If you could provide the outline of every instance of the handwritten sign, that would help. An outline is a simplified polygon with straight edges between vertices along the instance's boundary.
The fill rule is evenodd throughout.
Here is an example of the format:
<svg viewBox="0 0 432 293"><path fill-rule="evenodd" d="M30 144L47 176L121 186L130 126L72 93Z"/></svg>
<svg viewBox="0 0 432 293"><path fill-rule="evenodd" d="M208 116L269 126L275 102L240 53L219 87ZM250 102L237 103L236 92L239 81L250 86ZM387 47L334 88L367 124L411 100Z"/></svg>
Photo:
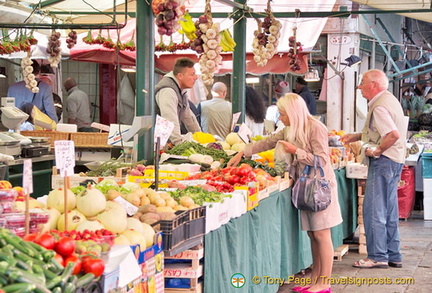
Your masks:
<svg viewBox="0 0 432 293"><path fill-rule="evenodd" d="M252 132L248 126L244 123L243 122L239 129L238 134L240 138L245 142L243 143L249 143L251 138Z"/></svg>
<svg viewBox="0 0 432 293"><path fill-rule="evenodd" d="M154 140L156 143L158 136L160 139L160 148L164 147L168 140L174 128L174 123L161 117L161 116L157 115L154 133Z"/></svg>
<svg viewBox="0 0 432 293"><path fill-rule="evenodd" d="M231 131L234 131L235 126L237 122L238 121L241 114L241 112L236 112L238 113L234 113L233 116L232 120Z"/></svg>
<svg viewBox="0 0 432 293"><path fill-rule="evenodd" d="M117 197L113 200L116 202L120 204L124 207L126 211L129 216L133 216L138 210L138 207L135 206L130 203L121 197Z"/></svg>
<svg viewBox="0 0 432 293"><path fill-rule="evenodd" d="M63 140L54 142L55 154L56 166L59 171L60 169L60 176L65 177L74 174L75 158L75 154L74 141L66 140Z"/></svg>
<svg viewBox="0 0 432 293"><path fill-rule="evenodd" d="M31 159L25 159L23 162L23 189L25 194L29 194L33 193L33 180L32 163Z"/></svg>

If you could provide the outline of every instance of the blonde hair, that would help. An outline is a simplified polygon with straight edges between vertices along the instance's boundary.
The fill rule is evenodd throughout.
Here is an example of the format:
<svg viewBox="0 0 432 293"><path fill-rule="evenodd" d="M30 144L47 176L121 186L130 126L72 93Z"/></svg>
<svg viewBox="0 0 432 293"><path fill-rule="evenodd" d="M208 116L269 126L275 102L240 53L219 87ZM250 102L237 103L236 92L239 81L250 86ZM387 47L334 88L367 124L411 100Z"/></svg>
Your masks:
<svg viewBox="0 0 432 293"><path fill-rule="evenodd" d="M277 106L279 110L286 113L290 122L290 130L287 138L288 142L295 144L299 147L304 148L308 144L310 140L309 135L309 130L312 120L316 120L309 112L306 103L303 98L299 95L294 93L287 93L280 98L277 102Z"/></svg>

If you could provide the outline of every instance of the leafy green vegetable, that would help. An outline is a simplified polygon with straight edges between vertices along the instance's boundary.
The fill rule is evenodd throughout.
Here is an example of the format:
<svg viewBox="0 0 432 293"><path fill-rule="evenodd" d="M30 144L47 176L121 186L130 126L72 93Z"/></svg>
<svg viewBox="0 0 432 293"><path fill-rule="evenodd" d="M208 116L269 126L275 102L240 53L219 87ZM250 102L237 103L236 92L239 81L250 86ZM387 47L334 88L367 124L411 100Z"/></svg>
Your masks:
<svg viewBox="0 0 432 293"><path fill-rule="evenodd" d="M210 156L216 161L222 160L224 162L228 162L229 158L229 157L224 150L220 150L212 148L208 148L198 143L192 142L184 142L175 146L170 150L167 151L168 154L185 156L189 156L192 154L196 154L196 153Z"/></svg>
<svg viewBox="0 0 432 293"><path fill-rule="evenodd" d="M71 187L70 190L76 195L80 193L86 189L86 187L82 186L78 186L74 187Z"/></svg>
<svg viewBox="0 0 432 293"><path fill-rule="evenodd" d="M225 197L231 198L231 195L227 194L220 193L215 191L208 191L200 187L194 186L189 186L182 190L170 191L169 192L171 195L175 200L180 201L181 196L188 196L192 199L194 200L195 204L200 205L201 205L206 202L218 202L222 201Z"/></svg>

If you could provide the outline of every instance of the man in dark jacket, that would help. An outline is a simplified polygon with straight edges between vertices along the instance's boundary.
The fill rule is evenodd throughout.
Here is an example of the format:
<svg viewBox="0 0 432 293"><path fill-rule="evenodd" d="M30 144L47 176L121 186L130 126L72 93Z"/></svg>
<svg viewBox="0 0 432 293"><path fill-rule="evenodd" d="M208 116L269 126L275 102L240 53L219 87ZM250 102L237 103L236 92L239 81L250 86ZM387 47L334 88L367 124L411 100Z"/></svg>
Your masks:
<svg viewBox="0 0 432 293"><path fill-rule="evenodd" d="M307 86L307 82L301 77L298 77L296 81L296 93L300 95L305 101L307 105L309 111L311 115L316 115L316 104L315 97L312 95Z"/></svg>

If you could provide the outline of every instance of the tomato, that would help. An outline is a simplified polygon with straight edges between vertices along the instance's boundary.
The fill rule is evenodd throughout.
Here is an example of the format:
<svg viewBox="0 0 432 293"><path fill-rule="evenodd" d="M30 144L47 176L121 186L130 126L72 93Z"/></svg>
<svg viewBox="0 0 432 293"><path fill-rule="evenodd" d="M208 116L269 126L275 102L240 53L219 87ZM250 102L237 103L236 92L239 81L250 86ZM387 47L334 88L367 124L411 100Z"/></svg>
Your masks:
<svg viewBox="0 0 432 293"><path fill-rule="evenodd" d="M45 234L38 235L34 240L34 242L42 246L47 249L53 249L55 245L55 237L50 234L45 233Z"/></svg>
<svg viewBox="0 0 432 293"><path fill-rule="evenodd" d="M70 262L74 262L75 264L73 271L73 274L76 275L80 273L82 268L82 262L80 258L74 253L66 258L65 258L64 262L64 266L65 266Z"/></svg>
<svg viewBox="0 0 432 293"><path fill-rule="evenodd" d="M63 237L61 237L55 246L54 249L56 252L65 257L70 256L73 252L74 254L76 244L74 240L72 238L65 236Z"/></svg>
<svg viewBox="0 0 432 293"><path fill-rule="evenodd" d="M35 238L38 236L37 233L32 233L25 235L23 238L23 240L27 241L34 242Z"/></svg>
<svg viewBox="0 0 432 293"><path fill-rule="evenodd" d="M98 258L86 257L85 256L82 260L82 271L85 273L92 273L97 277L101 276L103 273L105 268L105 264L104 261Z"/></svg>
<svg viewBox="0 0 432 293"><path fill-rule="evenodd" d="M63 258L60 254L56 253L54 256L54 260L55 259L63 266L65 266L65 263Z"/></svg>

